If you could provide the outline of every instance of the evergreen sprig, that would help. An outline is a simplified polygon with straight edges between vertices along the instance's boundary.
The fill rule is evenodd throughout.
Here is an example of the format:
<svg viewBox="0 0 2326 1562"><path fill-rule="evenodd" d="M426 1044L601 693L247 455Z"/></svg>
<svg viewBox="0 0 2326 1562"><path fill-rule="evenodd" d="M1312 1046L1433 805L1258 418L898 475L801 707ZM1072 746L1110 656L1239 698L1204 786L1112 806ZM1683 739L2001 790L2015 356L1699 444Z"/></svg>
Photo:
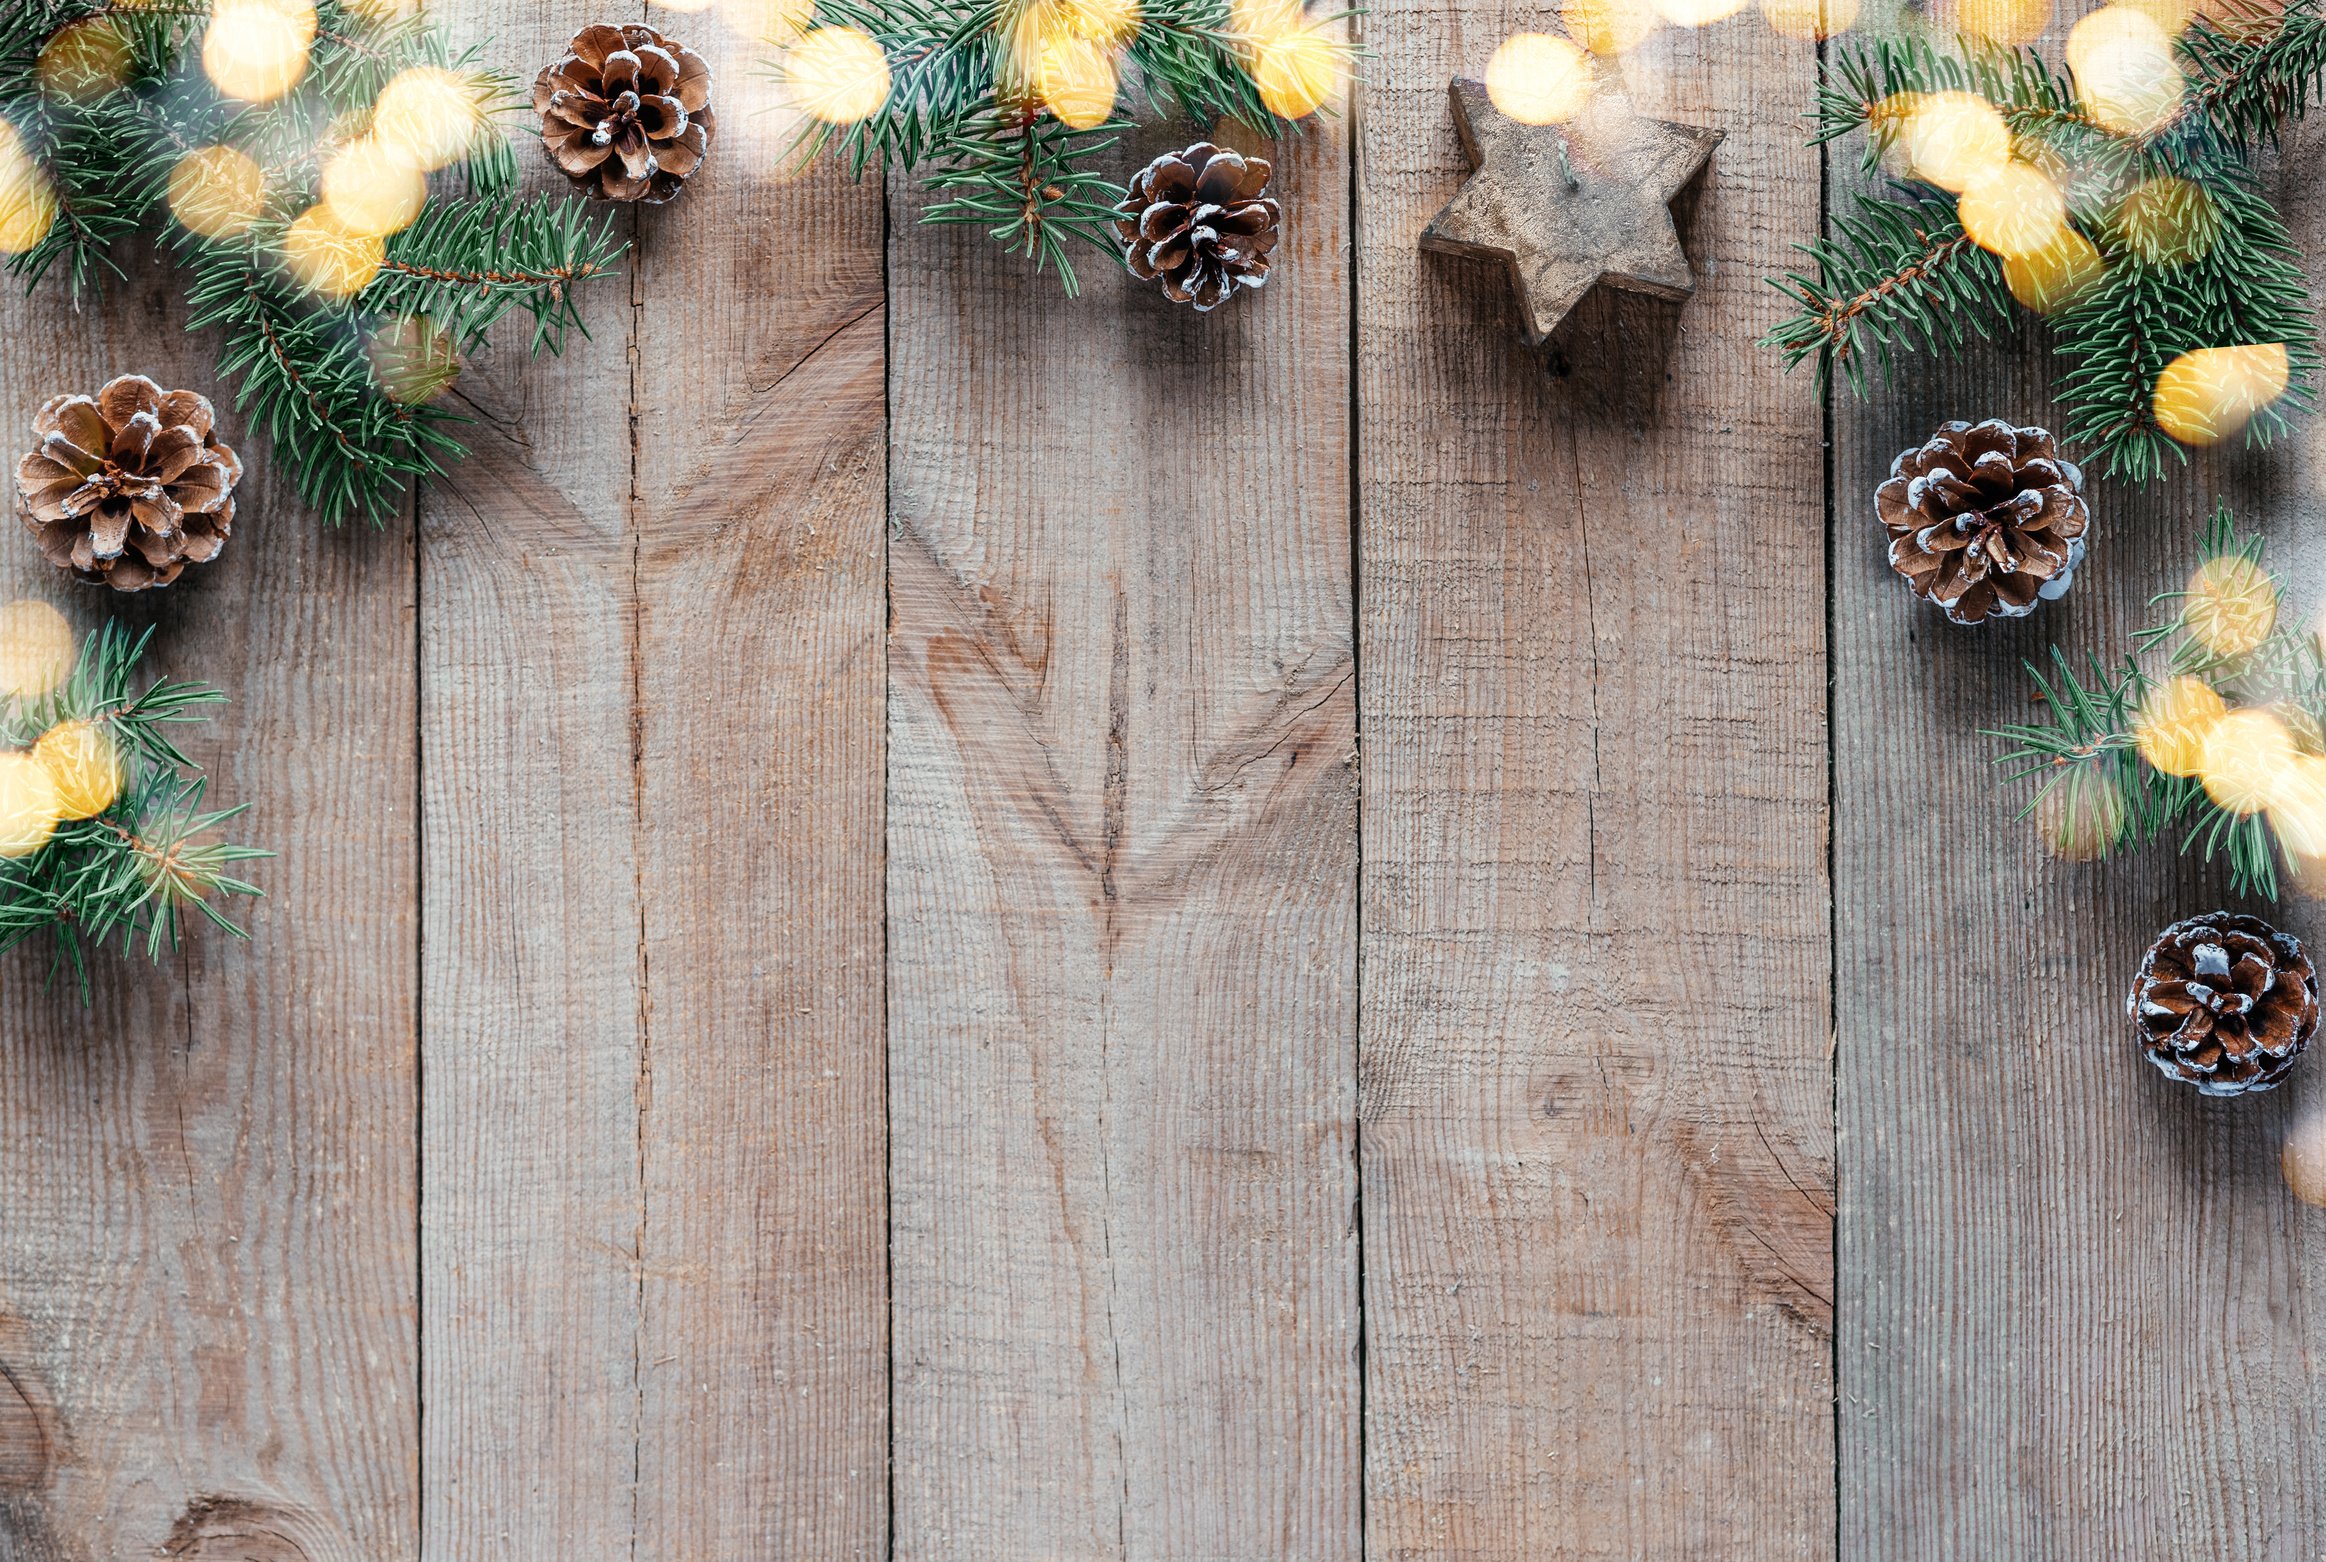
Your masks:
<svg viewBox="0 0 2326 1562"><path fill-rule="evenodd" d="M1094 165L1132 125L1139 109L1204 124L1231 118L1262 137L1290 136L1306 121L1275 112L1253 69L1262 42L1247 23L1265 13L1327 42L1345 76L1356 52L1333 26L1354 12L1304 18L1295 4L1264 0L1241 22L1230 0L1148 0L1121 8L1136 24L1117 51L1117 115L1087 129L1070 128L1045 106L1014 51L1042 32L1040 9L1071 13L1078 0L817 0L811 26L853 27L879 43L890 70L890 90L878 112L844 126L807 121L792 150L801 162L829 151L857 178L871 168L924 171L926 185L948 197L923 209L923 223L980 225L1001 246L1055 272L1069 297L1079 291L1070 251L1077 242L1123 258L1109 218L1127 188Z"/></svg>
<svg viewBox="0 0 2326 1562"><path fill-rule="evenodd" d="M2284 431L2288 412L2312 405L2319 363L2315 322L2293 236L2251 170L2252 152L2313 102L2326 78L2326 19L2317 0L2292 0L2267 25L2240 12L2195 22L2175 45L2186 85L2178 107L2144 130L2116 129L2088 110L2071 79L2038 54L1958 37L1949 46L1922 34L1839 47L1812 112L1815 145L1863 135L1863 171L1878 174L1908 124L1903 107L1932 92L1972 92L1998 108L2018 155L2066 171L2067 224L2098 253L2100 273L2052 313L2053 342L2065 366L2056 383L2069 438L2102 474L2149 482L2186 455L2154 410L2158 378L2180 354L2203 348L2283 344L2289 361L2286 393L2252 413L2245 434L2259 444ZM1887 374L1906 351L1948 354L2012 330L2018 310L2003 264L1962 229L1953 193L1912 176L1854 194L1827 239L1800 246L1812 266L1772 281L1798 308L1767 337L1791 366L1813 358L1822 379L1836 370L1862 394L1868 359ZM2146 182L2171 179L2193 187L2181 216L2195 233L2167 236L2127 205Z"/></svg>
<svg viewBox="0 0 2326 1562"><path fill-rule="evenodd" d="M54 936L56 960L71 967L86 1002L90 992L86 953L118 935L125 950L140 946L157 962L180 942L184 914L194 912L236 938L249 936L216 903L221 895L258 896L263 892L239 876L240 864L273 854L220 839L217 830L244 810L204 808L205 778L177 746L173 730L207 718L203 708L224 701L224 693L207 685L162 679L137 688L136 670L151 637L111 623L88 635L72 673L48 693L12 701L0 717L0 742L19 752L66 723L86 723L101 732L119 769L119 787L109 804L90 817L66 820L29 852L21 818L9 822L20 855L0 857L0 950L45 931Z"/></svg>
<svg viewBox="0 0 2326 1562"><path fill-rule="evenodd" d="M2055 832L2082 842L2082 854L2106 855L2178 830L2181 849L2227 860L2235 890L2276 899L2289 829L2306 842L2325 823L2326 789L2302 802L2290 820L2281 807L2230 807L2197 775L2160 771L2143 745L2143 712L2166 679L2197 678L2221 695L2230 710L2267 710L2284 726L2307 765L2326 738L2326 655L2319 638L2281 613L2282 582L2263 567L2261 537L2240 532L2229 510L2219 506L2200 537L2200 573L2251 591L2266 602L2276 628L2249 644L2206 635L2190 616L2197 597L2187 590L2159 594L2151 606L2172 611L2135 636L2135 651L2113 667L2089 657L2081 672L2055 647L2050 668L2027 666L2048 719L1989 730L2008 747L1998 760L2010 780L2042 782L2018 817L2046 810ZM2226 561L2232 568L2226 577L2213 568Z"/></svg>
<svg viewBox="0 0 2326 1562"><path fill-rule="evenodd" d="M514 153L490 122L517 106L512 81L483 67L476 48L455 49L422 14L395 15L342 0L319 0L306 72L293 92L258 105L220 96L206 78L199 57L209 0L23 0L0 17L0 112L47 178L57 210L47 232L8 263L32 285L59 271L76 301L123 273L119 253L125 242L147 234L184 276L192 326L220 333L219 374L234 386L236 405L267 438L303 498L335 526L356 515L383 524L413 481L442 473L462 452L457 415L382 379L374 343L416 321L444 334L450 354L473 351L496 322L514 311L532 318L531 348L555 352L580 324L576 289L618 268L626 245L576 199L517 198ZM318 202L326 150L363 128L378 96L404 70L429 66L457 73L478 96L481 128L460 160L434 176L419 218L387 240L381 269L353 296L335 297L302 285L284 265L282 244L293 220ZM216 144L246 151L266 173L262 209L245 230L225 238L192 232L173 216L167 195L171 171L187 153ZM60 90L41 54L67 27L107 27L122 45L126 69L94 90ZM427 386L447 384L457 358Z"/></svg>

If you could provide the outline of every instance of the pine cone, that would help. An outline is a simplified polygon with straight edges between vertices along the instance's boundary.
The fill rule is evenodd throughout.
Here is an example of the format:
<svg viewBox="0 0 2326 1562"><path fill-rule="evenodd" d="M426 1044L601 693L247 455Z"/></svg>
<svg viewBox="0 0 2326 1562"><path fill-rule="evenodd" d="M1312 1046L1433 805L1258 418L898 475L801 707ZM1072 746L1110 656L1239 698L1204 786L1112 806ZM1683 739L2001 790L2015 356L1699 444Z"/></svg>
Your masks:
<svg viewBox="0 0 2326 1562"><path fill-rule="evenodd" d="M2081 470L2060 457L2051 433L1991 419L1977 424L1949 421L1925 445L1900 453L1876 494L1876 511L1891 537L1889 562L1917 594L1937 604L1958 625L2030 613L2038 601L2064 596L2084 553L2089 511L2080 495Z"/></svg>
<svg viewBox="0 0 2326 1562"><path fill-rule="evenodd" d="M1257 288L1265 283L1279 232L1280 206L1262 195L1271 173L1271 163L1199 142L1183 151L1159 156L1136 175L1117 210L1116 226L1130 271L1143 280L1160 279L1165 297L1207 313L1231 296L1238 287Z"/></svg>
<svg viewBox="0 0 2326 1562"><path fill-rule="evenodd" d="M2315 968L2298 940L2251 916L2218 913L2186 919L2166 930L2146 956L2126 1005L2149 1059L2168 1076L2191 1083L2208 1096L2266 1091L2282 1081L2317 1029L2320 1011Z"/></svg>
<svg viewBox="0 0 2326 1562"><path fill-rule="evenodd" d="M543 144L550 158L578 187L601 198L657 204L672 199L701 163L716 125L709 103L710 72L704 61L688 48L643 24L588 26L573 38L564 57L541 71L533 88L533 105L542 117Z"/></svg>
<svg viewBox="0 0 2326 1562"><path fill-rule="evenodd" d="M48 401L33 422L40 446L16 466L21 516L50 561L83 580L129 591L170 584L189 562L206 562L219 554L230 532L241 465L233 450L215 438L213 405L194 391L168 391L143 376L125 375L108 382L95 396L63 395Z"/></svg>

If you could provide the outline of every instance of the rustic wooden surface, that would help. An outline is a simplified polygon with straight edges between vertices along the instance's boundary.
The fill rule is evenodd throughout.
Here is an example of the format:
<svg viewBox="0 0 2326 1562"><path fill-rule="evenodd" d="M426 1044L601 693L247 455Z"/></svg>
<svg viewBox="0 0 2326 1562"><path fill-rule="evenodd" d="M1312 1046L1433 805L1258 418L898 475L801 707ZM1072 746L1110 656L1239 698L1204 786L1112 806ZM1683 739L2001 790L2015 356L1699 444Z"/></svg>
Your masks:
<svg viewBox="0 0 2326 1562"><path fill-rule="evenodd" d="M1663 1558L2314 1558L2326 1544L2316 1275L2326 1236L2277 1179L2278 1140L2321 1093L2203 1104L2132 1060L2118 990L2154 928L2217 897L2218 881L2168 859L2068 870L2037 857L1972 730L2023 712L2019 656L2126 630L2216 488L2252 508L2315 581L2318 448L2204 463L2143 501L2102 489L2096 552L2064 609L1978 635L1949 630L1887 579L1863 500L1891 453L1943 416L2044 409L2031 360L2001 353L1831 406L1753 343L1782 305L1764 285L1846 176L1799 145L1817 55L1754 17L1660 37L1626 65L1642 110L1727 133L1679 228L1700 284L1687 304L1588 305L1552 379L1518 345L1506 278L1415 244L1466 172L1444 93L1539 9L1390 0L1361 24L1374 57L1356 114L1278 150L1288 245L1269 287L1199 321L1093 263L1079 304L964 232L917 228L911 190L780 176L757 51L713 14L651 13L712 60L722 140L677 205L624 218L636 267L584 300L595 337L544 363L509 341L463 379L477 452L385 533L322 533L248 440L244 518L225 560L153 602L100 602L11 544L0 588L160 625L159 663L235 697L195 750L274 848L251 946L201 936L166 970L110 962L92 1010L11 955L0 1010L0 1562L987 1558L1011 1562ZM46 395L134 367L207 387L210 344L178 333L166 283L144 275L100 309L0 300L0 427L20 431ZM595 9L436 0L446 24L527 76ZM2326 253L2326 202L2305 195L2301 230ZM2295 143L2287 185L2315 184L2316 148ZM1125 160L1193 135L1158 127Z"/></svg>

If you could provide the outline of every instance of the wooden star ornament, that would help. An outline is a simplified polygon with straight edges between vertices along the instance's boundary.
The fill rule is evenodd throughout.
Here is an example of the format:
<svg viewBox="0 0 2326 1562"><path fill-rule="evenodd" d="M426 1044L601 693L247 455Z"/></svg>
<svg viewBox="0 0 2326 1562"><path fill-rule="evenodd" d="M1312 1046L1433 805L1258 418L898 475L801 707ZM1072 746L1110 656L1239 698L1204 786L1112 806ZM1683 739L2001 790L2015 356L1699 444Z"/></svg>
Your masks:
<svg viewBox="0 0 2326 1562"><path fill-rule="evenodd" d="M1458 78L1449 83L1453 116L1474 173L1421 234L1422 249L1501 261L1513 277L1528 345L1542 347L1591 290L1602 284L1673 301L1686 300L1695 290L1695 277L1677 236L1670 204L1705 170L1725 132L1639 116L1621 96L1601 95L1567 125L1533 125L1510 119L1494 107L1482 82Z"/></svg>

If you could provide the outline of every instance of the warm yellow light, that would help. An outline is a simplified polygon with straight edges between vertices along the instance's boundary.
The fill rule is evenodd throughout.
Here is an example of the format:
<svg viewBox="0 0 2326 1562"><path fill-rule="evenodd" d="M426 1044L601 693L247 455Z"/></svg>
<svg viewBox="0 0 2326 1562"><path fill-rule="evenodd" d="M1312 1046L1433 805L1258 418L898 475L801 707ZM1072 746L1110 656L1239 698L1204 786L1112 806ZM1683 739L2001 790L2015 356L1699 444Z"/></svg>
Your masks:
<svg viewBox="0 0 2326 1562"><path fill-rule="evenodd" d="M1859 0L1761 0L1762 13L1771 29L1782 36L1808 41L1820 40L1839 35L1855 24L1860 10Z"/></svg>
<svg viewBox="0 0 2326 1562"><path fill-rule="evenodd" d="M47 769L26 752L0 753L0 858L20 858L36 852L50 840L61 818L61 804L54 781Z"/></svg>
<svg viewBox="0 0 2326 1562"><path fill-rule="evenodd" d="M2192 350L2178 356L2160 373L2152 400L2157 424L2178 441L2197 446L2213 444L2238 432L2255 414L2282 395L2287 388L2290 366L2284 344L2274 343Z"/></svg>
<svg viewBox="0 0 2326 1562"><path fill-rule="evenodd" d="M806 28L813 12L813 0L718 0L721 17L729 27L741 35L774 45L788 45L796 40Z"/></svg>
<svg viewBox="0 0 2326 1562"><path fill-rule="evenodd" d="M1958 205L1958 218L1975 243L2005 258L2043 254L2060 241L2065 230L2066 201L2058 186L2043 172L2023 162L2009 160L1976 181L1964 191Z"/></svg>
<svg viewBox="0 0 2326 1562"><path fill-rule="evenodd" d="M1663 24L1650 0L1566 0L1559 14L1569 36L1593 53L1604 56L1619 55L1639 46Z"/></svg>
<svg viewBox="0 0 2326 1562"><path fill-rule="evenodd" d="M1289 121L1306 118L1337 98L1346 77L1347 53L1328 30L1330 24L1319 23L1260 41L1254 52L1252 74L1264 106L1278 118Z"/></svg>
<svg viewBox="0 0 2326 1562"><path fill-rule="evenodd" d="M2279 776L2271 798L2270 821L2289 862L2326 866L2326 759L2300 751L2297 742L2297 752Z"/></svg>
<svg viewBox="0 0 2326 1562"><path fill-rule="evenodd" d="M2209 560L2192 575L2184 599L2181 623L2192 638L2215 655L2226 659L2246 655L2260 646L2275 628L2279 605L2278 593L2268 572L2244 555L2231 554Z"/></svg>
<svg viewBox="0 0 2326 1562"><path fill-rule="evenodd" d="M1584 51L1565 38L1539 33L1518 33L1506 39L1489 59L1484 78L1488 94L1497 110L1512 120L1535 125L1562 123L1577 115L1589 100L1593 85L1593 67Z"/></svg>
<svg viewBox="0 0 2326 1562"><path fill-rule="evenodd" d="M658 8L679 12L694 13L709 9L715 0L652 0Z"/></svg>
<svg viewBox="0 0 2326 1562"><path fill-rule="evenodd" d="M372 139L414 168L430 172L448 166L469 152L485 122L483 89L477 80L440 67L416 66L398 73L382 90L373 108Z"/></svg>
<svg viewBox="0 0 2326 1562"><path fill-rule="evenodd" d="M291 275L309 290L335 297L351 296L369 285L384 264L384 241L379 235L354 232L342 225L329 205L317 204L294 221L283 239L283 254Z"/></svg>
<svg viewBox="0 0 2326 1562"><path fill-rule="evenodd" d="M2197 775L2202 767L2205 736L2226 713L2226 702L2212 687L2195 677L2177 676L2154 688L2143 703L2134 728L2140 753L2151 766L2168 775L2185 777Z"/></svg>
<svg viewBox="0 0 2326 1562"><path fill-rule="evenodd" d="M2326 1112L2314 1107L2296 1119L2288 1131L2281 1150L2281 1171L2290 1193L2304 1204L2326 1207Z"/></svg>
<svg viewBox="0 0 2326 1562"><path fill-rule="evenodd" d="M1044 105L1060 122L1076 130L1090 130L1106 122L1112 114L1118 85L1113 55L1093 40L1069 35L1050 39L1043 47L1034 82Z"/></svg>
<svg viewBox="0 0 2326 1562"><path fill-rule="evenodd" d="M808 32L785 54L784 73L794 104L805 114L832 124L857 123L878 113L887 100L891 85L890 68L880 45L864 31L850 26L821 27Z"/></svg>
<svg viewBox="0 0 2326 1562"><path fill-rule="evenodd" d="M457 346L443 327L421 316L406 316L388 320L377 328L366 344L375 379L389 400L408 405L434 401L456 381L461 367Z"/></svg>
<svg viewBox="0 0 2326 1562"><path fill-rule="evenodd" d="M104 812L116 800L124 781L124 767L113 739L101 724L74 719L52 727L38 739L32 751L34 759L47 770L55 786L59 817L66 820L88 819Z"/></svg>
<svg viewBox="0 0 2326 1562"><path fill-rule="evenodd" d="M2095 246L2073 228L2062 226L2047 245L2031 253L2004 256L2002 268L2009 289L2024 306L2039 313L2050 314L2071 305L2086 289L2105 275L2105 266Z"/></svg>
<svg viewBox="0 0 2326 1562"><path fill-rule="evenodd" d="M230 239L244 232L260 216L265 192L264 173L257 161L237 148L214 144L186 153L173 165L167 184L167 198L173 217L189 231L206 238Z"/></svg>
<svg viewBox="0 0 2326 1562"><path fill-rule="evenodd" d="M2298 754L2290 734L2274 714L2257 708L2227 712L2206 729L2201 746L2200 775L2207 793L2225 810L2241 815L2256 813L2269 806Z"/></svg>
<svg viewBox="0 0 2326 1562"><path fill-rule="evenodd" d="M2070 769L2041 794L2034 813L2040 837L2052 855L2069 862L2093 861L2103 856L2122 837L2130 815L2119 785L2109 775L2085 765Z"/></svg>
<svg viewBox="0 0 2326 1562"><path fill-rule="evenodd" d="M1692 28L1707 26L1732 16L1744 7L1748 0L1653 0L1656 9L1664 19L1678 26Z"/></svg>
<svg viewBox="0 0 2326 1562"><path fill-rule="evenodd" d="M1137 0L1053 0L1065 27L1072 35L1115 48L1128 44L1140 27L1141 15Z"/></svg>
<svg viewBox="0 0 2326 1562"><path fill-rule="evenodd" d="M54 190L45 169L23 144L12 122L0 116L0 254L22 253L33 248L46 236L58 215Z"/></svg>
<svg viewBox="0 0 2326 1562"><path fill-rule="evenodd" d="M1957 193L1998 175L2009 159L2011 139L1998 109L1984 98L1969 92L1949 91L1922 95L1914 100L1906 115L1901 143L1912 172L1919 178Z"/></svg>
<svg viewBox="0 0 2326 1562"><path fill-rule="evenodd" d="M336 224L351 234L383 238L404 228L417 218L427 198L426 176L397 150L368 137L346 144L333 153L325 164L321 184L322 198Z"/></svg>
<svg viewBox="0 0 2326 1562"><path fill-rule="evenodd" d="M2184 82L2173 52L2172 35L2150 15L2129 5L2115 4L2089 14L2072 29L2065 51L2082 107L2089 116L2107 128L2137 134L2160 127L2180 106Z"/></svg>
<svg viewBox="0 0 2326 1562"><path fill-rule="evenodd" d="M2023 47L2036 41L2049 26L2052 14L2051 0L1955 0L1949 8L1950 18L1956 30L2011 48Z"/></svg>
<svg viewBox="0 0 2326 1562"><path fill-rule="evenodd" d="M2118 0L2121 4L2148 17L2170 38L2184 32L2199 9L2195 0Z"/></svg>
<svg viewBox="0 0 2326 1562"><path fill-rule="evenodd" d="M203 40L202 57L205 72L223 95L251 102L270 102L284 95L305 76L317 24L315 8L304 0L214 0Z"/></svg>
<svg viewBox="0 0 2326 1562"><path fill-rule="evenodd" d="M129 77L133 61L128 41L109 17L90 17L69 23L57 31L39 51L35 73L45 93L77 101L93 100L121 87Z"/></svg>
<svg viewBox="0 0 2326 1562"><path fill-rule="evenodd" d="M2160 176L2140 182L2118 203L2113 222L2128 248L2145 261L2157 265L2185 264L2203 258L2212 248L2220 233L2221 217L2213 198L2201 186L2174 176Z"/></svg>
<svg viewBox="0 0 2326 1562"><path fill-rule="evenodd" d="M0 695L13 700L34 700L46 696L62 683L73 665L73 636L66 619L54 606L36 599L17 599L0 606Z"/></svg>

